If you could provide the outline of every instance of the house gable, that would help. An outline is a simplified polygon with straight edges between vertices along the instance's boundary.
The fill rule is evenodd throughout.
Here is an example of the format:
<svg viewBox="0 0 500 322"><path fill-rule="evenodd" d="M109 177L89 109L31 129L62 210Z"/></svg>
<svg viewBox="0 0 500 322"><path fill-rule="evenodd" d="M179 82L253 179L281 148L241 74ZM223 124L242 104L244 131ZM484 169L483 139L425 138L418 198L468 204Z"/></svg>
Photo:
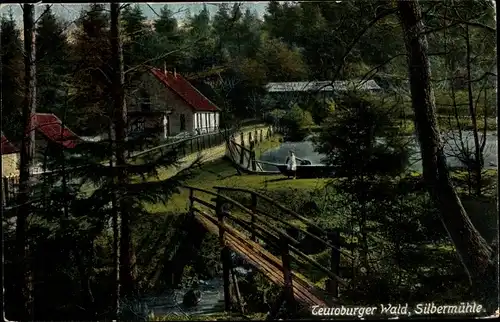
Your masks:
<svg viewBox="0 0 500 322"><path fill-rule="evenodd" d="M40 134L46 139L51 142L61 145L66 148L74 148L79 140L78 136L65 126L63 126L61 121L56 115L48 113L36 113L32 118L30 128L29 126L28 131L35 131Z"/></svg>

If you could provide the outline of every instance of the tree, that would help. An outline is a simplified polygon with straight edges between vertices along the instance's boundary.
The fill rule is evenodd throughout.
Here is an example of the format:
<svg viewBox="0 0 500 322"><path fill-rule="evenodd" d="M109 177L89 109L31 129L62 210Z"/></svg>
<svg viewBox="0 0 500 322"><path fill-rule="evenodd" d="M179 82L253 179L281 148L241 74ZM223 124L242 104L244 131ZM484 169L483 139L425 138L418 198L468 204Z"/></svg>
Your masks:
<svg viewBox="0 0 500 322"><path fill-rule="evenodd" d="M275 81L279 82L284 80L291 81L301 81L307 77L308 71L307 67L304 62L302 56L297 48L289 48L286 44L279 40L274 38L270 38L263 34L262 45L259 49L256 60L262 63L265 67L266 71L267 81Z"/></svg>
<svg viewBox="0 0 500 322"><path fill-rule="evenodd" d="M186 30L187 45L190 49L187 53L187 63L190 72L194 72L205 71L216 66L217 62L216 45L215 39L213 37L211 21L209 12L205 5L203 8L198 14L191 17L187 17Z"/></svg>
<svg viewBox="0 0 500 322"><path fill-rule="evenodd" d="M126 158L125 142L126 138L126 118L127 112L125 102L125 88L124 72L120 25L120 12L119 3L110 3L111 18L110 33L111 51L113 66L112 89L114 118L113 123L116 152L117 182L119 186L123 186L127 184L127 177L125 172ZM119 272L120 284L124 297L134 295L136 274L134 272L135 250L132 243L131 226L131 215L125 204L127 202L122 195L118 194L117 199L120 218L120 246L119 259L120 267Z"/></svg>
<svg viewBox="0 0 500 322"><path fill-rule="evenodd" d="M363 99L352 93L348 93L344 97L338 98L337 111L326 120L319 137L315 138L316 151L326 156L323 161L327 165L334 167L336 176L347 179L334 183L336 187L346 195L352 201L349 208L353 218L351 224L355 222L359 225L357 230L361 241L363 264L368 270L371 266L368 260L370 252L369 248L367 226L367 221L375 221L380 215L370 204L377 202L379 196L381 183L386 179L397 176L404 172L408 168L409 154L405 147L405 143L401 136L400 130L394 121L393 111ZM356 228L352 233L356 233Z"/></svg>
<svg viewBox="0 0 500 322"><path fill-rule="evenodd" d="M23 112L22 113L24 134L21 142L20 171L18 205L19 205L16 223L16 249L18 258L17 260L18 268L16 282L16 299L19 310L17 313L22 321L32 320L32 290L30 265L28 261L29 259L28 238L27 234L28 226L28 220L32 214L32 180L31 169L33 162L35 143L35 126L33 118L36 112L36 65L34 5L26 4L23 7L24 47L24 57L25 75Z"/></svg>
<svg viewBox="0 0 500 322"><path fill-rule="evenodd" d="M160 11L159 17L155 20L154 25L155 31L151 40L152 51L155 53L150 56L152 56L169 53L164 59L156 61L155 65L160 68L163 68L165 63L167 68L171 70L175 69L182 70L186 69L187 58L185 50L180 49L183 47L187 47L186 44L185 33L178 25L177 19L174 17L174 13L169 8L166 4Z"/></svg>
<svg viewBox="0 0 500 322"><path fill-rule="evenodd" d="M48 4L38 22L36 39L37 45L37 79L39 85L37 89L38 111L43 112L54 113L59 116L64 115L63 107L65 99L65 93L64 88L67 84L67 80L69 72L68 61L69 50L66 37L64 32L65 28L62 22L56 18Z"/></svg>
<svg viewBox="0 0 500 322"><path fill-rule="evenodd" d="M0 83L2 90L2 117L1 124L3 133L12 140L20 139L23 135L21 128L21 116L23 92L22 77L23 68L22 49L22 44L19 31L16 27L16 24L11 11L8 16L3 15L0 19L1 42L0 55L2 65Z"/></svg>
<svg viewBox="0 0 500 322"><path fill-rule="evenodd" d="M73 67L71 74L71 108L77 121L76 124L69 124L70 126L79 127L81 135L101 135L108 132L108 121L107 117L111 103L110 87L111 83L108 77L111 73L110 60L109 23L109 16L104 9L103 5L97 4L92 4L86 10L82 11L76 23L78 28L75 34L75 39L72 49L70 62Z"/></svg>
<svg viewBox="0 0 500 322"><path fill-rule="evenodd" d="M434 95L430 81L430 66L428 56L428 46L425 34L420 4L415 1L398 1L398 6L408 58L409 73L412 101L412 107L415 117L415 126L417 130L417 136L421 150L424 179L431 195L441 211L441 219L456 249L458 255L472 283L476 284L484 282L485 274L489 274L491 250L482 237L471 222L451 182L436 117Z"/></svg>

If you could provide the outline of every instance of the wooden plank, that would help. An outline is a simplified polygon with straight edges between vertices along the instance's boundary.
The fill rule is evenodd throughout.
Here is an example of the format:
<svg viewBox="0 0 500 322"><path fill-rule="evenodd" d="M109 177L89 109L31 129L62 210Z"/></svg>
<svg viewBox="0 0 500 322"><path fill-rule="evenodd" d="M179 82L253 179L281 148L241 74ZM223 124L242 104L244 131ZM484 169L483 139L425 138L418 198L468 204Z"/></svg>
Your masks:
<svg viewBox="0 0 500 322"><path fill-rule="evenodd" d="M232 230L231 234L227 234L226 239L230 248L236 251L246 259L259 270L262 270L263 274L273 281L273 282L283 286L283 278L279 272L282 270L281 261L260 246L249 241L245 242L248 244L253 243L250 248L232 234L236 233ZM303 280L303 279L292 272L294 278L294 294L300 301L305 302L311 305L327 305L324 301L320 299L309 290L313 286ZM216 232L218 231L217 226L206 217L212 217L204 213L204 216L200 216L198 217L200 221L209 231ZM228 233L231 229L226 226Z"/></svg>

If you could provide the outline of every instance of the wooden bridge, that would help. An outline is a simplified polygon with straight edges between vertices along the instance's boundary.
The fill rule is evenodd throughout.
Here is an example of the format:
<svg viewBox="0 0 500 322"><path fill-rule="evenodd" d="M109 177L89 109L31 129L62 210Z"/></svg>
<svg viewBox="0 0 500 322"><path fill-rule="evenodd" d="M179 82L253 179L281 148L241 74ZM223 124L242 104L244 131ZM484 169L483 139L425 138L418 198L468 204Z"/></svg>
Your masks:
<svg viewBox="0 0 500 322"><path fill-rule="evenodd" d="M344 260L354 260L351 256L343 251L340 246L347 247L351 246L341 240L339 231L326 231L304 217L257 192L242 188L214 187L216 192L189 186L190 194L190 214L206 227L208 231L219 235L223 268L225 311L231 310L230 283L231 257L229 251L234 251L274 283L283 287L280 304L284 302L289 310L296 310L299 303L306 306L318 305L329 306L339 304L339 287L347 287L348 281L339 276L341 256ZM292 230L310 238L330 252L330 268L325 267L300 249L300 243L293 235ZM327 278L323 288L315 284L295 270L301 267L313 267ZM245 205L229 197L231 193L237 193L249 201L250 205ZM273 215L265 210L275 206L282 216Z"/></svg>

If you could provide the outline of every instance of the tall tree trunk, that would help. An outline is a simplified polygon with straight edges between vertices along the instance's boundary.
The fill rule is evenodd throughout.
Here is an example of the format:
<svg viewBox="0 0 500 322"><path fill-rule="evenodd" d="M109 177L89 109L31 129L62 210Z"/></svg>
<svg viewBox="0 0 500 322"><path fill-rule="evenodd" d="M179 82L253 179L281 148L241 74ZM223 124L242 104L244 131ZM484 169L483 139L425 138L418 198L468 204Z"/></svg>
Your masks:
<svg viewBox="0 0 500 322"><path fill-rule="evenodd" d="M469 26L467 23L465 26L466 54L467 82L468 93L468 97L469 113L471 118L473 130L474 148L475 156L473 164L473 169L475 178L474 182L475 186L475 192L477 196L481 196L481 178L484 161L483 154L481 149L481 145L479 141L479 137L477 124L476 107L474 103L473 96L472 82L471 71L471 52L470 37Z"/></svg>
<svg viewBox="0 0 500 322"><path fill-rule="evenodd" d="M119 3L111 3L110 7L111 15L111 44L113 60L113 87L114 109L115 140L116 152L116 166L118 169L118 178L119 190L127 183L126 164L126 151L125 147L126 131L126 121L127 115L124 91L124 72L122 46L121 39L119 21L120 23L120 10ZM134 273L135 267L135 255L131 231L131 214L127 205L127 200L120 193L118 202L121 216L120 247L120 278L122 297L128 297L134 295L136 274Z"/></svg>
<svg viewBox="0 0 500 322"><path fill-rule="evenodd" d="M120 254L119 250L120 240L119 223L120 225L119 216L119 212L117 208L117 198L115 186L116 184L116 178L113 174L112 180L113 184L111 194L111 205L112 219L113 241L113 271L114 281L113 304L113 313L116 320L120 319L119 318L120 309L120 259L119 261ZM108 128L108 135L110 142L110 150L113 151L114 147L113 140L114 142L113 127L114 129L111 119ZM111 154L109 162L110 171L114 172L114 165L113 154Z"/></svg>
<svg viewBox="0 0 500 322"><path fill-rule="evenodd" d="M23 126L24 134L21 142L20 165L20 181L18 201L19 206L17 215L16 226L16 245L18 265L17 267L16 292L16 302L18 309L19 318L24 321L30 320L32 312L31 301L32 303L32 294L31 275L29 267L29 253L28 249L29 245L27 235L28 223L28 219L32 212L30 201L32 186L32 178L30 173L30 169L33 163L35 140L34 119L34 115L36 111L36 76L35 53L35 38L34 5L30 4L24 4L23 11L24 33L24 44L25 86L23 110Z"/></svg>
<svg viewBox="0 0 500 322"><path fill-rule="evenodd" d="M429 192L440 210L441 220L455 247L458 255L471 283L480 281L490 266L491 249L472 224L451 182L440 133L438 128L435 110L435 100L430 81L430 65L427 53L428 45L424 30L420 5L417 1L397 1L407 53L412 100L412 106L415 117L415 125L421 150L422 161L424 178L428 187Z"/></svg>

